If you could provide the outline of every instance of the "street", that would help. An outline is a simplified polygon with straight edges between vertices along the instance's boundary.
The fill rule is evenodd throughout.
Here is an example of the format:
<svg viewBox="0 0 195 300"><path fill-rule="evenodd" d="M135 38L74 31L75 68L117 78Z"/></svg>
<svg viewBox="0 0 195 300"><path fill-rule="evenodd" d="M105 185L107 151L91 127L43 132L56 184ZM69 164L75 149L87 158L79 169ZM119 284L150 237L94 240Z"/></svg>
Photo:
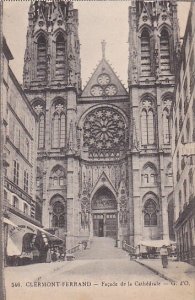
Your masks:
<svg viewBox="0 0 195 300"><path fill-rule="evenodd" d="M87 295L90 297L93 290L93 297L88 299L102 299L102 292L105 295L114 292L113 298L118 295L120 297L118 293L122 291L123 295L128 295L130 291L143 296L143 290L144 295L151 292L151 287L153 293L158 295L158 291L162 288L170 288L170 290L174 288L168 281L162 278L143 266L134 261L130 260L128 254L121 249L114 247L114 240L107 238L94 238L90 248L77 253L74 261L55 262L51 263L36 264L14 267L7 267L5 270L5 279L7 295L7 300L18 299L25 296L25 300L30 299L34 299L41 293L42 297L41 300L57 294L58 299L68 299L74 295L74 299L82 299L81 295ZM95 298L100 292L101 298ZM27 294L30 290L30 296Z"/></svg>

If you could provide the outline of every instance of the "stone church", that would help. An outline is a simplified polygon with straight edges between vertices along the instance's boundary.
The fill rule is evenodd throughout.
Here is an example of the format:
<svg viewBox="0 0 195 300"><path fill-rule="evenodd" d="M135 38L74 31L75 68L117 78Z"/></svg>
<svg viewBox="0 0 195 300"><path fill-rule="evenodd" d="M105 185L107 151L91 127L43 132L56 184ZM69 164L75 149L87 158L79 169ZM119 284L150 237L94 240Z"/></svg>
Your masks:
<svg viewBox="0 0 195 300"><path fill-rule="evenodd" d="M160 239L169 237L168 206L168 197L172 190L171 137L169 116L173 100L175 63L174 58L179 52L179 32L177 16L177 5L175 0L165 1L133 1L129 10L129 45L128 72L128 90L124 87L106 59L105 52L105 41L102 42L102 59L84 89L81 84L80 44L78 33L78 11L74 9L72 2L56 1L51 2L37 1L30 5L28 16L28 23L23 78L24 90L37 115L37 151L36 200L39 204L43 226L66 240L69 247L84 239L95 236L112 237L120 241L125 240L133 246L143 239Z"/></svg>

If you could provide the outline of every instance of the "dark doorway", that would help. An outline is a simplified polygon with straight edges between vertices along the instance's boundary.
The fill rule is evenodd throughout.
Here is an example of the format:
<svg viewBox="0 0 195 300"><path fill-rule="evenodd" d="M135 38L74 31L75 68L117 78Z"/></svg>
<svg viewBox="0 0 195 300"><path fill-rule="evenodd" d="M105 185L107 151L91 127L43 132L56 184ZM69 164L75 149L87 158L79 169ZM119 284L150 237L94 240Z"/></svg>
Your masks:
<svg viewBox="0 0 195 300"><path fill-rule="evenodd" d="M99 232L98 236L101 237L105 236L104 235L104 220L99 220Z"/></svg>

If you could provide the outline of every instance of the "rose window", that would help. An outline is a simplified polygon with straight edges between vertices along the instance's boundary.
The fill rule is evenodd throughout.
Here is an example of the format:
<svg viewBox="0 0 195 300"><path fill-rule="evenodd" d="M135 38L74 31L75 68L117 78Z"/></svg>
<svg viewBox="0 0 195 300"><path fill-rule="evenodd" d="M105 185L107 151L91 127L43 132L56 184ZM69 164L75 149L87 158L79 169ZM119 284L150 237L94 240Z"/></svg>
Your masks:
<svg viewBox="0 0 195 300"><path fill-rule="evenodd" d="M90 150L95 149L95 151L105 149L103 150L115 149L119 149L117 150L123 149L126 143L126 137L125 130L126 126L125 121L123 117L117 110L110 108L102 108L102 107L94 110L88 114L85 120L83 128L84 130L84 135L83 139L84 143L84 147L88 147Z"/></svg>

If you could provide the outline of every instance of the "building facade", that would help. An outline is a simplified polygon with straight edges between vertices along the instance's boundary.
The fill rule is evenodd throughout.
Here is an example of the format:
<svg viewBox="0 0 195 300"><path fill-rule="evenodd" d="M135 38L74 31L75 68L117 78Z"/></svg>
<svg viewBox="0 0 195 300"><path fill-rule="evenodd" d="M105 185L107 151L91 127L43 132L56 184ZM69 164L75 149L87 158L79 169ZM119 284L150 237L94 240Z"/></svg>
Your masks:
<svg viewBox="0 0 195 300"><path fill-rule="evenodd" d="M9 66L9 60L13 58L4 38L4 56L3 60L4 64L3 73L4 77L3 88L3 113L4 135L5 139L4 144L4 189L4 199L19 212L21 212L29 217L35 218L35 185L36 147L36 134L35 130L36 126L35 114L20 85L14 75Z"/></svg>
<svg viewBox="0 0 195 300"><path fill-rule="evenodd" d="M160 239L169 237L168 210L168 197L172 190L171 137L169 116L172 103L175 80L175 65L174 58L179 48L179 34L176 1L172 1L132 1L132 5L129 9L129 54L128 91L124 87L106 59L105 42L102 42L102 59L85 87L81 89L80 46L78 34L78 11L74 9L71 2L52 2L36 1L30 6L24 67L24 90L38 118L37 131L38 142L36 186L36 199L43 205L42 218L43 225L57 234L62 238L66 238L69 247L82 239L92 236L110 236L120 241L125 240L133 245L144 239Z"/></svg>
<svg viewBox="0 0 195 300"><path fill-rule="evenodd" d="M192 2L188 18L186 30L185 32L177 76L175 92L175 101L173 107L173 138L172 142L173 164L174 191L175 223L175 228L178 245L178 255L181 260L195 264L195 184L194 186L195 178L195 96L195 91L194 87L195 83L195 45L195 7L194 2Z"/></svg>
<svg viewBox="0 0 195 300"><path fill-rule="evenodd" d="M36 221L37 215L37 206L35 200L36 157L37 150L36 139L36 116L28 100L21 87L9 66L9 62L13 57L8 47L5 38L3 41L3 74L2 97L2 113L3 117L2 121L3 141L3 185L4 199L3 204L5 244L5 258L7 253L9 247L7 248L8 237L10 234L11 225L28 225L32 223L36 225L41 225L41 222Z"/></svg>

